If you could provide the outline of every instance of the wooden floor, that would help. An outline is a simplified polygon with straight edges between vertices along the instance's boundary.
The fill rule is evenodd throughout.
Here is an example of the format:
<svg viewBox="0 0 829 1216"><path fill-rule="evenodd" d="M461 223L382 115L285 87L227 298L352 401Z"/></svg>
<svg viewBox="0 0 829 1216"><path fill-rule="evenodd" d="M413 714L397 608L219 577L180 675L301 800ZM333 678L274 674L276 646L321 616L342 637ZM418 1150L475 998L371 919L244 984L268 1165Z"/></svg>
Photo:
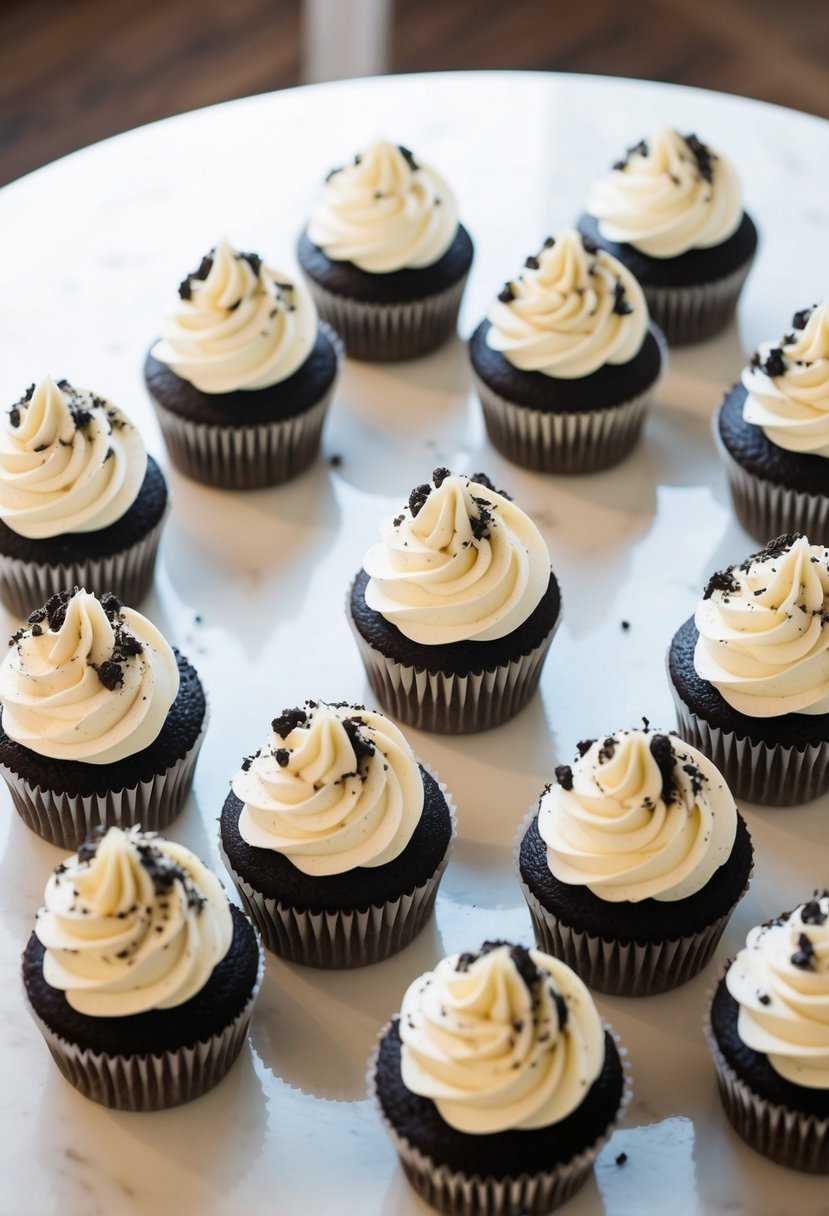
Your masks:
<svg viewBox="0 0 829 1216"><path fill-rule="evenodd" d="M75 148L148 121L221 100L301 83L301 0L0 0L0 182L7 182ZM397 72L486 68L517 68L612 74L681 82L760 98L829 117L829 4L824 0L599 0L564 4L559 0L396 0L390 67Z"/></svg>

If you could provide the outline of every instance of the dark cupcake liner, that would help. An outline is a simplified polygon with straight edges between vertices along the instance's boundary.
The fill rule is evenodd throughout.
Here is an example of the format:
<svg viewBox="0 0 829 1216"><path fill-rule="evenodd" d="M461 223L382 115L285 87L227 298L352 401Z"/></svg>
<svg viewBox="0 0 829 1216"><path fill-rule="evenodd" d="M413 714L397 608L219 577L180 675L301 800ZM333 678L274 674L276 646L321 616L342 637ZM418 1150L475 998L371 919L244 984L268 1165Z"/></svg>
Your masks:
<svg viewBox="0 0 829 1216"><path fill-rule="evenodd" d="M598 1139L566 1162L557 1164L550 1170L508 1178L480 1177L437 1164L398 1132L383 1111L376 1088L376 1070L380 1041L390 1029L390 1022L382 1029L369 1061L367 1080L368 1094L396 1151L405 1174L416 1193L428 1204L446 1216L543 1216L564 1204L586 1181L598 1153L620 1122L631 1099L630 1068L626 1051L611 1028L605 1023L605 1029L613 1038L624 1070L624 1088L617 1115Z"/></svg>
<svg viewBox="0 0 829 1216"><path fill-rule="evenodd" d="M160 538L167 512L144 537L129 548L114 554L64 563L53 564L22 559L0 554L0 597L7 608L22 620L55 594L78 586L100 595L109 590L125 603L132 605L143 599L151 587Z"/></svg>
<svg viewBox="0 0 829 1216"><path fill-rule="evenodd" d="M670 345L692 344L714 336L726 328L733 318L740 293L753 261L753 256L749 261L728 275L708 283L675 287L642 285L651 317L663 332Z"/></svg>
<svg viewBox="0 0 829 1216"><path fill-rule="evenodd" d="M34 785L5 765L0 765L0 774L8 786L14 806L25 825L51 844L74 851L97 830L115 826L126 829L138 824L146 831L162 832L181 811L192 784L194 768L206 730L207 713L200 732L190 750L170 767L133 787L87 795L75 795Z"/></svg>
<svg viewBox="0 0 829 1216"><path fill-rule="evenodd" d="M447 341L456 331L458 314L468 272L447 289L424 298L402 303L369 303L333 294L309 276L306 280L320 316L333 327L343 341L348 358L379 362L413 359L436 349Z"/></svg>
<svg viewBox="0 0 829 1216"><path fill-rule="evenodd" d="M129 1056L98 1053L67 1041L50 1029L34 1011L30 1011L61 1073L83 1096L110 1108L132 1111L150 1111L170 1108L197 1098L220 1082L237 1058L246 1039L253 1007L264 973L264 952L260 944L260 957L256 981L245 1007L224 1030L190 1047L182 1047L159 1054L140 1054Z"/></svg>
<svg viewBox="0 0 829 1216"><path fill-rule="evenodd" d="M763 805L786 807L810 801L829 790L829 740L816 744L807 744L802 748L741 738L735 733L710 724L691 710L685 703L671 679L670 685L676 708L680 736L704 753L721 772L735 798Z"/></svg>
<svg viewBox="0 0 829 1216"><path fill-rule="evenodd" d="M704 1031L713 1058L721 1101L728 1120L743 1140L754 1150L778 1164L803 1172L829 1174L829 1119L797 1112L762 1097L740 1078L725 1058L718 1044L711 1024L710 1009L714 993L713 988L709 995Z"/></svg>
<svg viewBox="0 0 829 1216"><path fill-rule="evenodd" d="M824 495L813 494L776 484L748 471L735 460L723 443L715 417L714 435L718 452L726 471L735 513L740 523L749 534L763 543L781 534L797 532L807 536L813 544L829 545L829 487Z"/></svg>

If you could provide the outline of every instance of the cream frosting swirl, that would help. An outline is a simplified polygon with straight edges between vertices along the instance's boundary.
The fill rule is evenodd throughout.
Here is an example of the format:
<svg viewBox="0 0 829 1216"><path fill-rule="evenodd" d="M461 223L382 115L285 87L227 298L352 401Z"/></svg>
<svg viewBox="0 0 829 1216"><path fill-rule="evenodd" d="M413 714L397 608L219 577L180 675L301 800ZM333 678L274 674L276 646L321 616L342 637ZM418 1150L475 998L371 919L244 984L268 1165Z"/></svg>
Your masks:
<svg viewBox="0 0 829 1216"><path fill-rule="evenodd" d="M175 653L154 625L140 613L122 606L115 596L106 594L99 598L83 589L54 595L45 607L31 614L28 624L14 636L0 667L0 698L3 728L9 737L41 756L107 765L143 750L158 736L179 689L179 675Z"/></svg>
<svg viewBox="0 0 829 1216"><path fill-rule="evenodd" d="M530 616L543 597L550 579L550 561L546 544L535 524L518 506L483 481L452 474L440 468L433 475L434 486L424 484L413 491L407 507L397 516L384 519L380 526L382 542L369 548L362 565L370 577L365 593L366 604L398 628L409 639L429 646L466 640L486 641L506 636Z"/></svg>
<svg viewBox="0 0 829 1216"><path fill-rule="evenodd" d="M735 803L721 774L703 754L676 737L643 730L621 731L586 745L573 766L560 766L556 782L540 798L537 828L546 845L550 873L566 884L585 886L602 900L637 902L648 898L668 902L684 899L701 889L731 854L736 834L737 814Z"/></svg>
<svg viewBox="0 0 829 1216"><path fill-rule="evenodd" d="M776 717L787 713L829 714L829 550L800 536L780 537L766 549L712 578L696 611L695 621L699 634L694 656L695 669L701 678L710 682L735 710L756 718Z"/></svg>
<svg viewBox="0 0 829 1216"><path fill-rule="evenodd" d="M89 390L73 388L65 379L57 383L49 375L32 387L3 417L0 429L0 518L14 532L27 538L38 539L104 529L121 518L137 498L146 472L147 454L139 431L120 408Z"/></svg>
<svg viewBox="0 0 829 1216"><path fill-rule="evenodd" d="M330 173L307 227L308 237L333 261L347 261L370 273L383 274L407 268L422 268L436 263L450 247L459 228L455 198L447 182L435 169L415 159L409 150L380 139L355 158L354 162Z"/></svg>
<svg viewBox="0 0 829 1216"><path fill-rule="evenodd" d="M256 254L238 252L224 239L203 259L200 267L183 281L179 289L180 300L162 323L162 337L152 348L151 355L201 392L212 394L259 390L286 380L305 363L316 341L318 319L315 305L303 281L266 266Z"/></svg>
<svg viewBox="0 0 829 1216"><path fill-rule="evenodd" d="M738 1035L749 1048L766 1055L772 1068L789 1082L813 1089L829 1089L829 895L824 893L777 920L749 931L747 942L726 974L727 989L739 1004Z"/></svg>
<svg viewBox="0 0 829 1216"><path fill-rule="evenodd" d="M521 276L507 283L488 311L487 346L499 352L517 369L568 379L587 376L606 364L629 363L641 349L648 329L649 315L643 291L634 277L615 257L597 248L574 230L566 229L555 238L549 238L537 255L528 258Z"/></svg>
<svg viewBox="0 0 829 1216"><path fill-rule="evenodd" d="M528 950L503 943L486 943L479 955L452 955L410 985L403 999L400 1016L401 1076L407 1090L432 1100L447 1124L463 1132L475 1134L542 1127L560 1122L583 1102L588 1090L603 1070L605 1054L604 1032L597 1009L585 985L564 963L536 949Z"/></svg>
<svg viewBox="0 0 829 1216"><path fill-rule="evenodd" d="M281 852L304 874L319 876L344 873L358 867L379 867L403 853L420 820L424 802L423 780L417 760L400 730L383 714L356 706L308 702L305 709L288 710L273 722L273 731L262 749L233 777L232 790L244 804L239 821L240 836L251 846Z"/></svg>
<svg viewBox="0 0 829 1216"><path fill-rule="evenodd" d="M37 914L35 933L45 948L43 974L47 985L64 991L71 1008L93 1017L119 1017L182 1005L200 991L231 946L233 925L228 901L218 880L188 848L133 827L128 833L112 826L97 844L87 844L54 871L45 888L44 906Z"/></svg>
<svg viewBox="0 0 829 1216"><path fill-rule="evenodd" d="M628 151L627 157L591 188L586 211L598 219L599 234L608 241L626 243L654 258L673 258L693 249L707 248L721 244L739 228L743 213L739 178L730 162L691 135L684 137L664 124L651 137Z"/></svg>
<svg viewBox="0 0 829 1216"><path fill-rule="evenodd" d="M742 375L742 383L748 393L743 408L743 418L747 423L761 427L767 438L777 446L793 453L829 457L829 306L824 302L794 315L792 332L786 335L780 343L763 343Z"/></svg>

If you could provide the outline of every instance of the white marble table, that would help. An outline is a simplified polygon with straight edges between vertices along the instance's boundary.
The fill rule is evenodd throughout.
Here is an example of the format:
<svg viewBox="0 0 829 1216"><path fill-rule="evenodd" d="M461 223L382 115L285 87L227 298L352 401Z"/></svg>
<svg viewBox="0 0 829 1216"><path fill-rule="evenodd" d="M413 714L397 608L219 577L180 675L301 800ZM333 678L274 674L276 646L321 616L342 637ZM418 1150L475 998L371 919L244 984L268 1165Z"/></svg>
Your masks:
<svg viewBox="0 0 829 1216"><path fill-rule="evenodd" d="M174 507L165 535L155 590L144 609L197 664L210 694L211 722L189 805L171 834L216 863L216 818L233 771L280 709L312 696L363 701L370 695L340 605L378 521L439 463L462 471L489 470L541 523L563 589L565 614L535 699L517 720L490 735L449 740L411 732L415 750L447 781L459 808L459 837L430 928L402 955L361 973L319 974L270 958L248 1048L224 1083L192 1106L156 1115L117 1114L86 1102L61 1079L23 1005L18 963L48 872L62 854L26 831L0 792L0 1016L2 1020L0 1211L4 1216L99 1216L164 1212L258 1216L407 1216L427 1209L412 1195L364 1093L365 1062L380 1024L396 1009L407 982L442 955L496 935L530 942L530 922L511 872L511 844L519 818L580 738L638 722L675 725L663 666L672 630L690 613L707 574L756 548L733 520L710 435L710 413L758 340L779 335L795 310L822 297L829 286L826 184L829 124L767 105L688 89L594 78L492 73L355 81L244 100L162 122L70 156L1 191L0 389L7 404L47 371L109 394L141 420L151 451L165 455L141 380L143 354L171 292L220 235L290 268L295 237L322 174L379 133L389 134L445 169L478 249L460 325L467 336L495 290L548 233L574 219L590 179L663 119L718 145L736 160L763 243L734 327L716 341L676 354L638 451L617 471L576 480L521 473L487 445L460 340L415 365L347 366L324 438L324 456L295 484L236 497L170 476ZM677 992L645 1000L598 1000L630 1051L636 1092L623 1126L599 1160L596 1176L566 1209L568 1216L730 1213L813 1215L827 1210L828 1184L769 1164L744 1147L723 1118L700 1026L709 986L752 926L829 882L829 798L801 809L746 811L756 848L755 876L707 973Z"/></svg>

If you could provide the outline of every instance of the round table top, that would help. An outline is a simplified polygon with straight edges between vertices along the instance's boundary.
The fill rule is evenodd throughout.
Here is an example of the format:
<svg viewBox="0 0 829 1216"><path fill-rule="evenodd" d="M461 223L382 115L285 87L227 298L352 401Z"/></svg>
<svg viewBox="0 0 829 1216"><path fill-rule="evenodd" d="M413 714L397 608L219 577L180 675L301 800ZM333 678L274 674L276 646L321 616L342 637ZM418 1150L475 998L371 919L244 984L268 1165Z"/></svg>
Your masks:
<svg viewBox="0 0 829 1216"><path fill-rule="evenodd" d="M364 1091L365 1064L379 1028L396 1009L407 983L448 952L474 949L489 936L531 943L530 920L512 871L512 844L519 821L579 739L640 722L675 726L663 665L668 639L693 608L709 574L758 548L735 522L711 437L711 413L758 341L780 336L794 311L823 297L829 278L825 168L829 160L829 123L761 103L673 86L601 78L515 73L471 73L339 82L229 103L132 131L48 166L0 192L0 229L4 234L0 380L8 404L49 371L112 397L138 419L150 449L166 467L165 451L140 375L144 354L180 280L221 236L292 271L296 236L324 174L381 133L410 146L450 178L477 251L456 340L432 356L401 366L346 364L316 464L292 484L246 495L212 490L169 472L173 502L153 592L142 608L197 665L209 694L210 724L188 807L169 832L223 872L216 849L216 821L230 778L281 709L312 697L365 703L371 696L342 609L345 590L378 526L437 465L487 471L540 523L563 591L564 615L534 700L517 719L487 735L447 739L409 730L414 750L447 784L458 807L459 834L430 926L400 955L362 972L324 974L270 957L247 1048L218 1089L186 1107L153 1115L117 1114L84 1100L61 1078L24 1006L18 963L50 870L63 856L23 827L3 789L0 822L0 1011L3 1021L0 1159L0 1213L75 1216L166 1211L211 1214L418 1213L429 1210L412 1193ZM637 451L616 470L579 479L527 473L503 460L488 444L471 386L464 342L495 292L547 235L575 220L591 181L662 120L711 143L735 161L762 243L734 325L715 341L674 353ZM829 875L829 798L785 811L744 807L757 852L753 880L706 972L678 991L649 999L597 998L629 1052L635 1096L590 1181L565 1210L572 1215L818 1212L826 1183L772 1166L743 1145L724 1119L701 1026L710 988L753 925L810 896Z"/></svg>

